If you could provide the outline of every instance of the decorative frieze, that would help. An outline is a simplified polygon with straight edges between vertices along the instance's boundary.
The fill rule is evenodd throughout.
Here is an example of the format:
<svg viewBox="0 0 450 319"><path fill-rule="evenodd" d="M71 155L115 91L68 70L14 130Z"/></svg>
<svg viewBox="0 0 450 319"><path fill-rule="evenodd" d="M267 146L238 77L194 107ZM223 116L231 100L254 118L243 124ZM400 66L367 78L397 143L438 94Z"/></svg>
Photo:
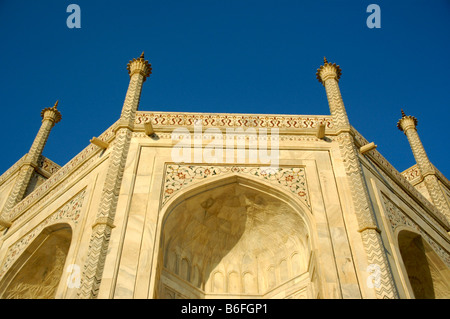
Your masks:
<svg viewBox="0 0 450 319"><path fill-rule="evenodd" d="M276 138L281 142L317 142L324 141L314 135L295 135L291 134L281 135L281 134L276 137L270 136L270 134L266 136L262 134L258 136L249 136L244 134L243 138L247 142L251 140L254 141L270 141ZM162 140L166 139L170 140L173 139L172 133L162 133L158 132L156 135L158 140ZM207 141L211 141L211 136L207 134L199 134L199 137L192 135L192 139L200 139ZM148 138L148 136L145 132L141 132L137 131L132 133L133 138ZM335 138L327 135L327 142L331 142L335 140ZM225 144L225 139L223 139L223 140Z"/></svg>
<svg viewBox="0 0 450 319"><path fill-rule="evenodd" d="M57 172L61 167L62 166L60 166L49 159L41 155L41 156L39 160L38 167L46 172L47 172L52 175L53 174Z"/></svg>
<svg viewBox="0 0 450 319"><path fill-rule="evenodd" d="M243 127L266 128L315 128L321 124L325 124L326 128L333 128L333 119L329 116L315 116L293 115L275 115L255 114L251 115L243 114L218 114L198 113L154 112L148 112L138 111L136 115L135 124L143 124L150 121L153 126L193 126L201 123L202 127Z"/></svg>
<svg viewBox="0 0 450 319"><path fill-rule="evenodd" d="M401 173L406 179L409 182L413 184L417 181L422 178L422 176L418 167L417 164L415 164Z"/></svg>

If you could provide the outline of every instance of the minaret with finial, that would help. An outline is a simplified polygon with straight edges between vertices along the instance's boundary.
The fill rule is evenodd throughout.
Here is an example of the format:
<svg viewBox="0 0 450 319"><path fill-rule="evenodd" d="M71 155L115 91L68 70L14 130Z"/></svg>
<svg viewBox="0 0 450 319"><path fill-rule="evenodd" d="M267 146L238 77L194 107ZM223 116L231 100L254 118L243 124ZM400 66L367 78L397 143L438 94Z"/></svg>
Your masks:
<svg viewBox="0 0 450 319"><path fill-rule="evenodd" d="M143 84L150 75L152 70L151 65L144 57L144 51L140 57L129 61L127 68L130 78L130 80L114 140L109 151L109 161L105 180L101 194L99 208L92 229L88 254L81 280L81 286L79 292L79 297L85 299L92 299L97 298L99 291L111 234L114 224L118 199L122 182L124 169L127 158L136 115L139 105Z"/></svg>
<svg viewBox="0 0 450 319"><path fill-rule="evenodd" d="M349 130L350 126L348 118L343 101L340 91L338 83L341 76L341 70L340 66L335 63L331 63L327 61L326 57L324 57L324 64L317 70L316 77L319 81L325 88L329 105L331 115L332 115L335 127L338 129L345 129Z"/></svg>
<svg viewBox="0 0 450 319"><path fill-rule="evenodd" d="M129 86L127 92L122 110L121 118L121 122L126 123L131 126L134 124L135 115L138 108L143 84L150 75L152 70L151 65L147 60L145 60L144 52L142 52L139 58L129 61L127 68L130 78Z"/></svg>
<svg viewBox="0 0 450 319"><path fill-rule="evenodd" d="M425 185L432 201L432 202L438 210L446 216L447 220L450 220L450 207L442 188L439 183L435 170L426 153L417 131L418 120L414 116L406 115L402 108L401 110L402 118L398 121L397 126L407 137L419 170L424 180Z"/></svg>
<svg viewBox="0 0 450 319"><path fill-rule="evenodd" d="M0 225L4 227L10 227L12 221L10 219L9 213L14 206L23 199L35 169L38 168L40 158L50 134L51 130L54 126L57 123L62 119L61 114L57 108L58 104L57 100L53 107L49 107L45 108L41 111L42 123L29 151L26 155L25 159L20 169L19 173L12 190L9 195L0 217Z"/></svg>
<svg viewBox="0 0 450 319"><path fill-rule="evenodd" d="M324 65L320 66L316 74L317 79L325 88L331 115L338 136L337 140L345 169L348 183L351 192L354 209L358 224L358 230L361 235L363 244L367 258L367 265L375 265L379 266L381 278L380 285L374 287L376 296L380 299L389 298L398 298L398 294L390 268L389 261L386 255L381 235L377 223L361 167L358 150L351 132L351 128L340 91L338 82L341 76L341 68L334 63L329 62L324 57Z"/></svg>

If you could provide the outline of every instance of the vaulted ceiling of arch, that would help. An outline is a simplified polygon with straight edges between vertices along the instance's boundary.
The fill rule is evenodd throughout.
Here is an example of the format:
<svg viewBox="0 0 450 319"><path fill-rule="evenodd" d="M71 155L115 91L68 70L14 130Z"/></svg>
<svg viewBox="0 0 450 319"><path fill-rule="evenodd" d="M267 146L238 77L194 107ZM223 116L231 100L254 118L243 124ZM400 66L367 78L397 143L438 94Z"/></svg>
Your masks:
<svg viewBox="0 0 450 319"><path fill-rule="evenodd" d="M255 273L271 266L276 267L283 260L288 260L294 254L303 256L296 261L297 265L290 266L291 272L305 272L309 255L308 233L306 226L300 215L284 202L264 192L236 183L207 190L184 201L171 212L164 227L165 249L165 262L166 268L174 268L174 262L170 257L188 260L190 267L195 267L200 271L203 283L207 281L209 276L216 271L227 273L234 272L242 274L246 272Z"/></svg>

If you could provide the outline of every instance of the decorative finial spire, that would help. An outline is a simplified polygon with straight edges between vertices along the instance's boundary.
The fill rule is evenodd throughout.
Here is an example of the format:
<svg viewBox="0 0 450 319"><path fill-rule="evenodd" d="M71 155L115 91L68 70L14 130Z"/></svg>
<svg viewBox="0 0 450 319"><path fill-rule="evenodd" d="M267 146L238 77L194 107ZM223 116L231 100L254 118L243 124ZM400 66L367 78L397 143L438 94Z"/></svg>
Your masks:
<svg viewBox="0 0 450 319"><path fill-rule="evenodd" d="M57 100L54 105L53 107L49 107L45 108L41 111L41 117L44 119L51 119L55 124L59 122L62 118L60 111L57 108L57 106L59 102L59 100ZM51 111L49 112L47 113L47 111Z"/></svg>
<svg viewBox="0 0 450 319"><path fill-rule="evenodd" d="M142 74L144 77L145 82L146 78L150 76L152 68L151 69L151 64L146 60L145 59L144 55L144 51L143 51L138 59L134 58L127 64L127 69L130 76L130 78L133 74L138 73Z"/></svg>
<svg viewBox="0 0 450 319"><path fill-rule="evenodd" d="M341 71L340 66L335 63L329 63L325 56L324 59L324 65L320 66L319 70L318 68L317 70L316 77L320 83L324 84L325 79L329 76L334 77L338 82L339 80L342 72Z"/></svg>
<svg viewBox="0 0 450 319"><path fill-rule="evenodd" d="M413 123L414 127L416 127L418 122L417 118L413 116L409 115L406 115L402 108L401 110L402 116L402 118L398 121L397 126L399 130L404 131L404 128L402 124L403 122L406 126L408 122Z"/></svg>

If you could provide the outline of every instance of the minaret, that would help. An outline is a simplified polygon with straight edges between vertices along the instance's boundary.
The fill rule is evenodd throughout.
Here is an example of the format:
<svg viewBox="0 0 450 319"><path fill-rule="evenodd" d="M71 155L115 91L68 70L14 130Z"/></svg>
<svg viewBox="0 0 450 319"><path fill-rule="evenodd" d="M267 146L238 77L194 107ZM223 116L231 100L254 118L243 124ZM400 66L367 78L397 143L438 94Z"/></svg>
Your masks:
<svg viewBox="0 0 450 319"><path fill-rule="evenodd" d="M57 123L62 119L61 114L57 108L58 102L57 100L54 106L46 108L41 111L42 123L40 128L29 151L26 156L24 161L20 169L17 179L2 211L0 219L0 225L4 227L10 227L11 221L8 214L15 205L23 199L35 168L38 168L39 161L52 128Z"/></svg>
<svg viewBox="0 0 450 319"><path fill-rule="evenodd" d="M112 145L110 146L111 150L105 181L101 195L99 208L96 219L92 227L92 232L89 247L89 251L82 276L79 294L79 298L91 299L97 297L100 287L106 255L108 248L111 232L114 227L114 221L119 194L125 165L127 157L136 114L139 105L142 88L146 78L150 76L151 72L151 64L144 59L144 51L139 58L131 60L127 66L130 78L130 81L123 106L118 128Z"/></svg>
<svg viewBox="0 0 450 319"><path fill-rule="evenodd" d="M350 130L350 126L348 118L340 91L338 83L341 75L341 70L339 66L334 63L329 63L324 56L324 65L317 70L316 77L321 84L325 87L331 115L332 115L334 126L339 129Z"/></svg>
<svg viewBox="0 0 450 319"><path fill-rule="evenodd" d="M397 126L407 137L419 170L423 178L432 202L438 210L446 216L447 220L450 220L450 208L443 191L439 183L434 167L431 163L426 153L417 131L417 119L413 116L406 115L402 109L402 118L398 121Z"/></svg>
<svg viewBox="0 0 450 319"><path fill-rule="evenodd" d="M363 244L367 255L368 266L378 266L381 272L381 281L380 285L374 287L377 298L398 298L398 293L393 278L385 251L380 233L375 217L371 201L367 190L365 181L359 158L358 151L351 133L351 129L338 84L341 74L341 70L339 66L334 63L330 63L324 57L324 64L317 71L316 75L318 80L325 87L331 115L333 119L334 126L338 134L337 139L340 149L343 162L351 191L353 203Z"/></svg>
<svg viewBox="0 0 450 319"><path fill-rule="evenodd" d="M130 81L128 89L122 110L121 117L120 119L123 124L127 124L133 127L136 113L138 109L143 84L150 75L152 70L151 65L144 57L144 53L143 51L139 58L129 61L127 68L130 77Z"/></svg>

